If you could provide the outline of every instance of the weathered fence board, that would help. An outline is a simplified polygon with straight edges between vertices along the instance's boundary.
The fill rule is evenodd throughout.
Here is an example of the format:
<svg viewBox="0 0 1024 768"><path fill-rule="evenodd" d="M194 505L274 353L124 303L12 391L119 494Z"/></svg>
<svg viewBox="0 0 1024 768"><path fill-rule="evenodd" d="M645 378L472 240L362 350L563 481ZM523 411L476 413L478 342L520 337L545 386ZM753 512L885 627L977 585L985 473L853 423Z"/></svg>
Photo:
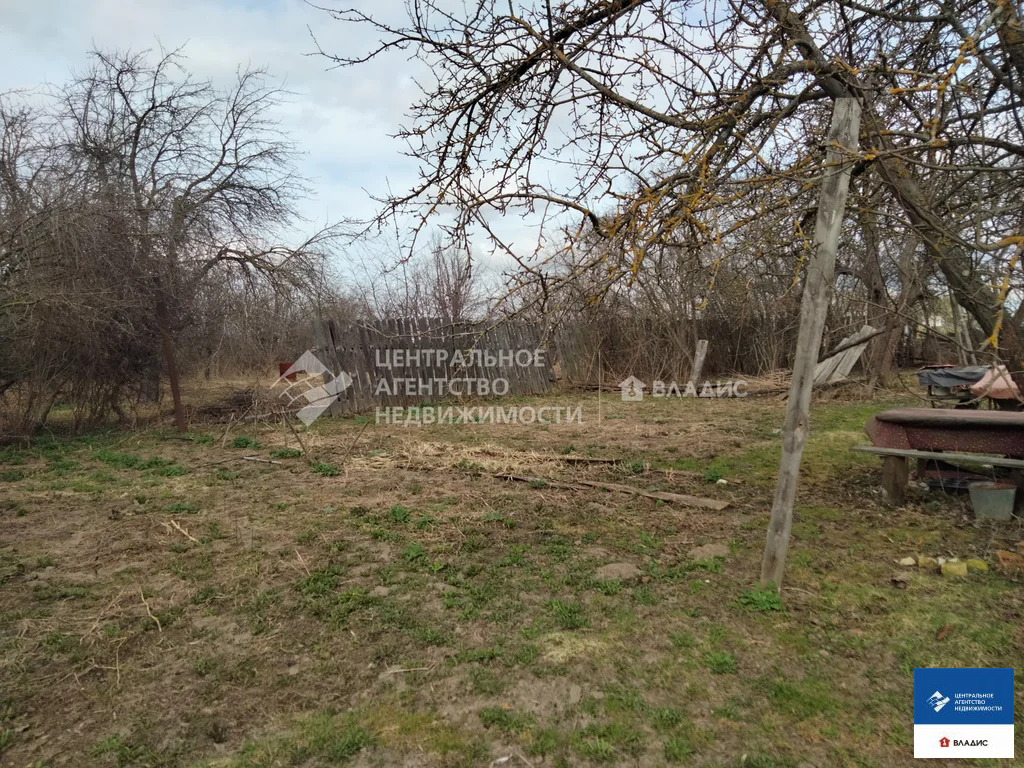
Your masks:
<svg viewBox="0 0 1024 768"><path fill-rule="evenodd" d="M819 385L841 381L848 378L853 368L864 352L870 339L878 335L878 330L869 325L865 325L854 334L841 340L837 347L839 351L816 364L813 376L813 385Z"/></svg>

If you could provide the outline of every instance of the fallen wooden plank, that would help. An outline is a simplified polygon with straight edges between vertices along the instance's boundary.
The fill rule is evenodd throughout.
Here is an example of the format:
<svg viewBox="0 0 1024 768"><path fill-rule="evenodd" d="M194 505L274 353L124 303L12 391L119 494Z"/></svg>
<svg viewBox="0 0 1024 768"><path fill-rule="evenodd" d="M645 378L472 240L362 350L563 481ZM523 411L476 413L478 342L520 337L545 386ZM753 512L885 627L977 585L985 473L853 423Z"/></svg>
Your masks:
<svg viewBox="0 0 1024 768"><path fill-rule="evenodd" d="M864 329L862 328L861 332L841 341L837 346L826 354L819 362L820 363L845 351L848 349L868 341L886 332L885 328L875 330L869 334L863 335Z"/></svg>
<svg viewBox="0 0 1024 768"><path fill-rule="evenodd" d="M842 340L835 351L823 360L817 363L814 369L813 380L813 386L845 380L849 375L866 348L868 341L878 335L878 330L871 326L865 324L858 332Z"/></svg>
<svg viewBox="0 0 1024 768"><path fill-rule="evenodd" d="M580 484L591 487L631 494L678 503L683 505L720 511L728 508L729 502L707 498L669 492L653 491L644 491L626 485L584 480L577 480Z"/></svg>
<svg viewBox="0 0 1024 768"><path fill-rule="evenodd" d="M655 499L678 504L685 506L720 511L728 508L730 502L669 492L651 491L645 491L626 485L593 481L579 480L568 482L553 480L546 478L521 476L504 473L498 473L493 476L512 481L531 483L550 487L574 490L584 490L588 488L597 488L605 490Z"/></svg>
<svg viewBox="0 0 1024 768"><path fill-rule="evenodd" d="M860 445L851 447L855 451L876 454L882 456L940 460L948 462L962 462L1005 467L1019 469L1024 469L1024 460L1012 459L991 455L932 451Z"/></svg>
<svg viewBox="0 0 1024 768"><path fill-rule="evenodd" d="M534 484L540 487L549 487L573 490L586 490L586 486L581 484L538 477L521 476L508 473L494 473L493 477L510 481L524 482Z"/></svg>

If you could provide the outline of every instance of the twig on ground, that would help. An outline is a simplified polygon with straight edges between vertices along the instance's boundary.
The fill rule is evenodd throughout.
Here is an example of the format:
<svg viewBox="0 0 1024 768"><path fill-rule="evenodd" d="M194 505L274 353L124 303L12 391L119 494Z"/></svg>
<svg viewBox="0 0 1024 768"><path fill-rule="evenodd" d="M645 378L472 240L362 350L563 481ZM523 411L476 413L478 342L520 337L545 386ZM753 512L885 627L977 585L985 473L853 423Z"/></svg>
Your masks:
<svg viewBox="0 0 1024 768"><path fill-rule="evenodd" d="M263 463L278 465L282 464L281 461L259 458L260 457L244 456L240 460Z"/></svg>
<svg viewBox="0 0 1024 768"><path fill-rule="evenodd" d="M819 596L818 595L808 590L796 587L788 586L784 586L783 589L801 592L815 598Z"/></svg>
<svg viewBox="0 0 1024 768"><path fill-rule="evenodd" d="M162 633L162 626L159 620L152 612L149 604L144 595L142 587L139 587L140 597L145 607L148 615L155 623L158 629L158 631Z"/></svg>
<svg viewBox="0 0 1024 768"><path fill-rule="evenodd" d="M306 573L307 577L311 576L311 573L308 568L302 556L296 548L295 553L298 559L301 566Z"/></svg>
<svg viewBox="0 0 1024 768"><path fill-rule="evenodd" d="M199 543L199 541L189 533L187 529L183 528L176 520L172 520L168 522L163 522L163 525L169 530L176 530L183 535L193 543Z"/></svg>
<svg viewBox="0 0 1024 768"><path fill-rule="evenodd" d="M566 455L542 455L543 458L561 461L569 463L590 464L612 464L621 463L626 460L618 458L588 457Z"/></svg>
<svg viewBox="0 0 1024 768"><path fill-rule="evenodd" d="M88 631L84 634L80 640L80 646L84 640L84 639L93 633L99 625L107 611L117 603L124 594L124 589L122 589L114 599L104 608L100 612L97 616L93 624Z"/></svg>
<svg viewBox="0 0 1024 768"><path fill-rule="evenodd" d="M433 665L427 667L405 668L393 668L385 670L384 674L394 674L410 672L423 671L429 671L433 669Z"/></svg>
<svg viewBox="0 0 1024 768"><path fill-rule="evenodd" d="M363 433L369 425L371 421L367 420L362 427L339 462L339 466L343 466Z"/></svg>
<svg viewBox="0 0 1024 768"><path fill-rule="evenodd" d="M298 443L303 453L308 459L312 460L315 458L311 453L292 423L290 415L286 413L283 415L283 419Z"/></svg>
<svg viewBox="0 0 1024 768"><path fill-rule="evenodd" d="M122 638L120 642L115 647L115 666L110 666L94 664L94 667L98 669L109 670L115 671L116 676L115 685L116 689L120 687L120 676L119 655L119 651L126 639Z"/></svg>
<svg viewBox="0 0 1024 768"><path fill-rule="evenodd" d="M220 447L223 448L225 447L226 439L231 427L235 420L234 416L232 415L221 437L220 442Z"/></svg>

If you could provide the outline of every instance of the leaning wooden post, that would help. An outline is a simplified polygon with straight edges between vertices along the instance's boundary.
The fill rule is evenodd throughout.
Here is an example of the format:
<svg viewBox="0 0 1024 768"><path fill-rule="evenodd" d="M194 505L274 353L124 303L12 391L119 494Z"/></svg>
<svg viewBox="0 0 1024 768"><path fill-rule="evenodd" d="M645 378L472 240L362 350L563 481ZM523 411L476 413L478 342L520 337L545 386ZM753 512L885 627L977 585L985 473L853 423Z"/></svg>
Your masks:
<svg viewBox="0 0 1024 768"><path fill-rule="evenodd" d="M855 98L842 98L835 101L829 134L816 220L814 246L807 265L805 283L801 304L799 331L782 439L782 453L761 571L761 584L781 587L792 524L793 509L800 464L808 433L811 389L833 282L836 255L848 190L851 169L850 154L857 151L861 107Z"/></svg>

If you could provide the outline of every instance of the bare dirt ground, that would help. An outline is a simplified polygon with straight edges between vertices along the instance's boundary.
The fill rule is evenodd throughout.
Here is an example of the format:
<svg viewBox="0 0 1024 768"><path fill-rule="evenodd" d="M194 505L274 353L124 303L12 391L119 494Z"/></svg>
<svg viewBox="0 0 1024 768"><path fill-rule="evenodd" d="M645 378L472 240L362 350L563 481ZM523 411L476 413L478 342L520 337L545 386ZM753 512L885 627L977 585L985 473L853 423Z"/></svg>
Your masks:
<svg viewBox="0 0 1024 768"><path fill-rule="evenodd" d="M882 503L877 460L851 451L869 414L899 401L817 403L782 600L755 588L778 455L783 405L778 399L620 401L605 397L599 422L596 397L566 395L517 403L583 406L583 424L401 426L323 419L302 437L314 457L306 460L289 431L273 426L201 425L187 440L163 429L43 441L0 451L0 760L2 766L437 766L682 765L759 768L911 765L912 756L912 670L921 666L1015 666L1023 652L1021 577L996 569L993 552L1024 539L1020 524L977 524L963 500L917 491L896 511ZM958 581L896 563L900 557L921 555L983 558L991 568ZM591 487L562 488L583 479L728 501L719 512ZM534 480L509 482L503 472Z"/></svg>

